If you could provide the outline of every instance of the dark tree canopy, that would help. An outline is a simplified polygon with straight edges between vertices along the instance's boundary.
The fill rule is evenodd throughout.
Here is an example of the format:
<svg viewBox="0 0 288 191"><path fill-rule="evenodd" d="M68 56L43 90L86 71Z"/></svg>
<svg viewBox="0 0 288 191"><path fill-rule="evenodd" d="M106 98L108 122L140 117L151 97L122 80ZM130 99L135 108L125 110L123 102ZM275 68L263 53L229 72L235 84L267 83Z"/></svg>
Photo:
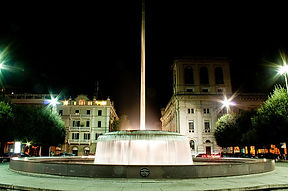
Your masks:
<svg viewBox="0 0 288 191"><path fill-rule="evenodd" d="M8 141L13 141L30 142L35 145L43 146L42 152L46 154L48 146L56 146L60 144L64 143L66 133L64 124L57 112L50 107L44 107L24 105L12 105L4 101L0 101L0 131L1 151L0 155L3 154L4 143Z"/></svg>
<svg viewBox="0 0 288 191"><path fill-rule="evenodd" d="M55 112L49 107L44 107L46 108L41 107L29 106L15 106L15 115L18 117L15 121L15 127L17 131L15 138L22 141L28 141L38 145L44 146L57 145L63 143L65 139L65 128L64 124L59 115Z"/></svg>
<svg viewBox="0 0 288 191"><path fill-rule="evenodd" d="M258 109L257 113L253 119L253 124L255 128L254 130L254 134L262 145L277 144L280 142L286 142L288 139L288 95L286 89L277 86L269 97L262 106Z"/></svg>
<svg viewBox="0 0 288 191"><path fill-rule="evenodd" d="M4 147L4 143L12 139L14 134L12 126L12 122L14 118L14 115L13 115L11 106L7 103L3 101L0 101L0 157L3 153Z"/></svg>
<svg viewBox="0 0 288 191"><path fill-rule="evenodd" d="M218 145L222 147L237 146L242 146L249 145L246 139L245 138L245 134L253 128L251 119L254 113L253 111L243 111L239 113L227 114L221 117L216 123L216 129L214 134Z"/></svg>

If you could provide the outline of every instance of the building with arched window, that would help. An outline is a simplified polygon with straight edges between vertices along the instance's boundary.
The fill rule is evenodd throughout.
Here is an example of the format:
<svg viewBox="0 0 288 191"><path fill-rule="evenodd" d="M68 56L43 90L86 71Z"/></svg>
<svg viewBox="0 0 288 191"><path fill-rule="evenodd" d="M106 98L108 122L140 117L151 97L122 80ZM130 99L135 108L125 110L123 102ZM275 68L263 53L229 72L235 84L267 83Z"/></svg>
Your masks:
<svg viewBox="0 0 288 191"><path fill-rule="evenodd" d="M175 60L172 67L173 71L173 95L166 107L161 112L162 130L176 132L185 135L189 138L191 150L193 155L197 155L198 153L213 154L219 153L221 149L217 144L214 137L216 122L221 116L227 112L225 108L223 109L221 101L224 99L224 96L231 97L233 92L232 93L229 62L226 58L215 58L211 59L195 58L183 58ZM239 94L234 101L238 104L232 110L236 111L243 110L249 110L258 108L265 100L267 96L265 95L247 94Z"/></svg>

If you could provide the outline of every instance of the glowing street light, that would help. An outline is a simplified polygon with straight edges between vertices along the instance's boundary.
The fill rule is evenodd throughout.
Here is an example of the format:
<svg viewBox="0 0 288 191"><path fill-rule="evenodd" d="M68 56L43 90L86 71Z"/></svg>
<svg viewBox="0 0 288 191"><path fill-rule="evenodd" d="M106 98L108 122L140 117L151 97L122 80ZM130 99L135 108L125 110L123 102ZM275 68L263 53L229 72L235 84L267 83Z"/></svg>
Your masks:
<svg viewBox="0 0 288 191"><path fill-rule="evenodd" d="M0 71L1 71L1 69L3 69L4 68L4 64L2 62L0 63ZM1 61L1 60L0 60Z"/></svg>
<svg viewBox="0 0 288 191"><path fill-rule="evenodd" d="M50 104L54 107L58 104L59 104L58 99L56 98L51 98L53 99L49 100Z"/></svg>
<svg viewBox="0 0 288 191"><path fill-rule="evenodd" d="M279 75L283 75L285 79L285 83L287 92L288 94L288 85L287 78L288 72L287 57L285 53L281 51L280 54L280 56L282 61L282 65L277 67L278 68L277 70L277 74Z"/></svg>
<svg viewBox="0 0 288 191"><path fill-rule="evenodd" d="M228 114L229 110L230 110L230 106L234 106L237 104L231 100L234 98L232 97L228 99L226 98L228 97L224 96L224 100L220 101L222 104L222 110L225 106Z"/></svg>
<svg viewBox="0 0 288 191"><path fill-rule="evenodd" d="M285 60L283 60L283 66L280 66L278 69L278 74L280 75L284 75L286 87L287 94L288 92L288 85L287 80L288 68L288 64L287 66Z"/></svg>
<svg viewBox="0 0 288 191"><path fill-rule="evenodd" d="M56 111L56 108L57 104L61 103L58 101L58 95L57 97L53 97L51 94L51 99L46 100L45 99L44 104L48 104L48 106L52 106L53 111Z"/></svg>

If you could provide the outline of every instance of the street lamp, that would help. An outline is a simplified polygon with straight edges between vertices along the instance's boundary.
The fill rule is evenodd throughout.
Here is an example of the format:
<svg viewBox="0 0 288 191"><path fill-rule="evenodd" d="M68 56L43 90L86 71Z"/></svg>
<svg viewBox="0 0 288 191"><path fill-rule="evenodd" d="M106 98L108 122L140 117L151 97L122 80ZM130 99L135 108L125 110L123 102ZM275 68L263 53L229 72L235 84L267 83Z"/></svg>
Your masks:
<svg viewBox="0 0 288 191"><path fill-rule="evenodd" d="M228 114L230 107L231 106L235 106L236 104L236 103L232 101L232 98L234 97L232 97L228 99L226 98L228 97L224 96L224 100L221 101L222 105L222 110L225 106L226 107L227 113Z"/></svg>
<svg viewBox="0 0 288 191"><path fill-rule="evenodd" d="M58 103L59 105L58 97L53 97L51 94L51 99L49 99L44 101L44 104L48 104L48 106L52 106L52 110L55 111L56 111L56 107Z"/></svg>
<svg viewBox="0 0 288 191"><path fill-rule="evenodd" d="M2 68L3 70L4 66L2 62L0 63L0 73ZM0 60L1 61L1 60Z"/></svg>
<svg viewBox="0 0 288 191"><path fill-rule="evenodd" d="M287 66L285 61L283 61L283 66L280 66L278 69L278 74L283 75L284 75L286 87L287 94L288 92L288 85L287 80L288 68L288 64Z"/></svg>

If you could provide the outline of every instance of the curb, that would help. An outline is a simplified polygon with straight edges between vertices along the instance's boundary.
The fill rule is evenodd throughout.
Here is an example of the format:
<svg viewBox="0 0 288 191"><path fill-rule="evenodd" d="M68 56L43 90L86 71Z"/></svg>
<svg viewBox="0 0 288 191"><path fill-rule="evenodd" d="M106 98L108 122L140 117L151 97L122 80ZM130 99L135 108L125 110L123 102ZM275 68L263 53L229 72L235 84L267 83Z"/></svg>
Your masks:
<svg viewBox="0 0 288 191"><path fill-rule="evenodd" d="M278 184L274 184L270 185L256 186L246 187L230 188L222 189L224 188L216 189L209 189L193 190L190 191L251 191L255 191L259 190L264 191L268 190L267 191L279 189L286 189L288 188L288 184L282 184L276 185ZM16 185L4 184L0 183L0 189L14 190L25 191L65 191L65 190L47 189L40 188L34 187L20 186Z"/></svg>

